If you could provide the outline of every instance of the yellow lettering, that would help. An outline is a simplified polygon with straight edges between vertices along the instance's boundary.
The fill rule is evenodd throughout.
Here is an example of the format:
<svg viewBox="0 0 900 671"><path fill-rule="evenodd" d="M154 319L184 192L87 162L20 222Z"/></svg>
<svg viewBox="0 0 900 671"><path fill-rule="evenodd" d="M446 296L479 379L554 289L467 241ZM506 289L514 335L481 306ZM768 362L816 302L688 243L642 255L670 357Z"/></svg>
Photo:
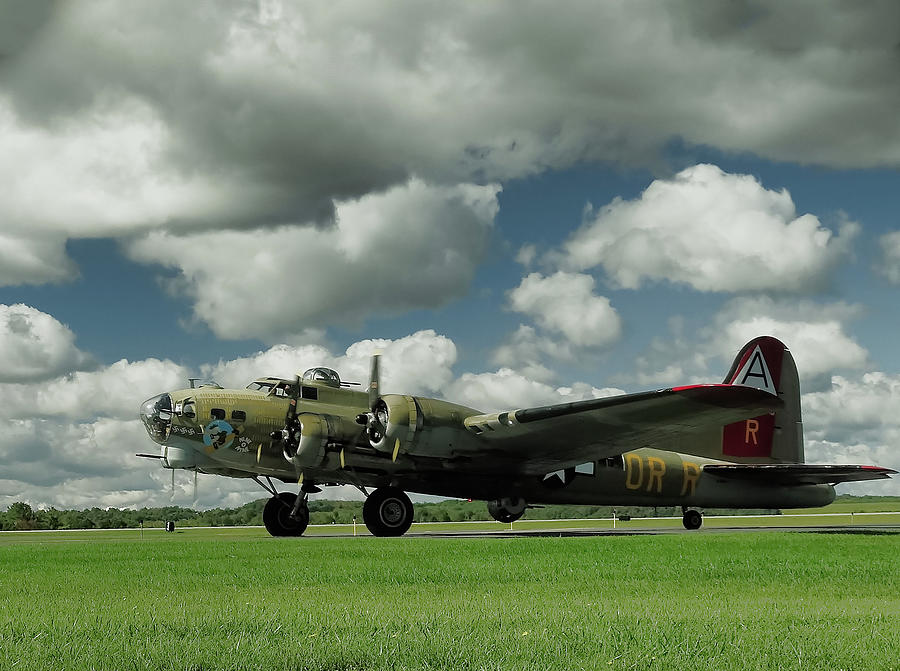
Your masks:
<svg viewBox="0 0 900 671"><path fill-rule="evenodd" d="M750 444L751 436L754 445L758 445L757 433L759 429L759 422L755 419L746 419L745 444Z"/></svg>
<svg viewBox="0 0 900 671"><path fill-rule="evenodd" d="M649 473L646 491L651 492L654 486L654 480L656 483L656 493L662 493L662 478L666 470L665 462L661 459L654 457L648 457L647 461Z"/></svg>
<svg viewBox="0 0 900 671"><path fill-rule="evenodd" d="M623 455L626 469L626 479L625 484L627 489L635 490L639 488L643 479L643 465L640 456L633 453L627 453Z"/></svg>
<svg viewBox="0 0 900 671"><path fill-rule="evenodd" d="M694 496L696 489L696 483L700 476L701 470L700 466L697 464L692 462L682 461L683 477L683 484L680 496L688 495L688 490L690 490L689 494Z"/></svg>

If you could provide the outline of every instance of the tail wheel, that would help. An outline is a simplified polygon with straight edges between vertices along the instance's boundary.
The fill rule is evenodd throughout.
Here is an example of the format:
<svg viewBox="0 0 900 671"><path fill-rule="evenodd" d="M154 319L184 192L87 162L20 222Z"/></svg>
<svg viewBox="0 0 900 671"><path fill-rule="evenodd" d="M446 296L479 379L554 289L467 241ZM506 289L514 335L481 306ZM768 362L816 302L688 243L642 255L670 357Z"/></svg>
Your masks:
<svg viewBox="0 0 900 671"><path fill-rule="evenodd" d="M272 536L281 537L301 536L305 531L309 523L309 508L305 505L301 505L295 518L290 515L296 502L297 495L289 492L281 492L276 497L272 497L266 504L263 511L263 521L267 530Z"/></svg>
<svg viewBox="0 0 900 671"><path fill-rule="evenodd" d="M520 497L516 498L506 498L497 500L489 501L487 505L489 514L497 521L503 523L511 523L521 518L525 511L526 507L525 500Z"/></svg>
<svg viewBox="0 0 900 671"><path fill-rule="evenodd" d="M414 512L412 503L407 495L401 490L395 487L383 487L372 492L365 501L363 508L363 518L366 526L374 536L384 537L401 536L409 529L413 520Z"/></svg>
<svg viewBox="0 0 900 671"><path fill-rule="evenodd" d="M702 514L696 510L685 510L683 516L683 524L686 529L691 530L695 530L700 528L702 524Z"/></svg>

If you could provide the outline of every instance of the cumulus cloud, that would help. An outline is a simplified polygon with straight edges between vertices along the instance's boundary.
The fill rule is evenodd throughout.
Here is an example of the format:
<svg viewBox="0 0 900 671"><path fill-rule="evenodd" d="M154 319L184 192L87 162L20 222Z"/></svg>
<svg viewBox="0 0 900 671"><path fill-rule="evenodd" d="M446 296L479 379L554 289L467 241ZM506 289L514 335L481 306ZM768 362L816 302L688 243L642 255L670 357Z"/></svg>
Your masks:
<svg viewBox="0 0 900 671"><path fill-rule="evenodd" d="M525 276L517 287L508 292L508 309L529 316L536 322L539 328L523 323L491 354L491 363L543 384L550 384L557 376L546 363L550 360L570 361L609 347L620 339L622 328L621 319L606 297L594 293L594 280L590 275L560 272L548 277L536 272Z"/></svg>
<svg viewBox="0 0 900 671"><path fill-rule="evenodd" d="M881 251L881 258L877 270L893 284L900 284L900 231L894 231L882 236L879 240Z"/></svg>
<svg viewBox="0 0 900 671"><path fill-rule="evenodd" d="M597 388L585 383L576 383L570 386L555 387L535 380L509 368L502 368L492 373L465 373L450 385L447 390L447 396L455 401L476 409L486 412L523 408L610 396L625 392L615 388Z"/></svg>
<svg viewBox="0 0 900 671"><path fill-rule="evenodd" d="M42 414L78 418L102 415L122 419L135 417L140 403L153 395L187 385L187 370L171 361L153 359L131 362L123 359L99 370L88 372L77 372L43 385L35 391L35 408Z"/></svg>
<svg viewBox="0 0 900 671"><path fill-rule="evenodd" d="M70 329L51 316L24 304L0 305L0 382L32 382L50 378L65 372L69 372L90 364L90 358L75 346L75 336Z"/></svg>
<svg viewBox="0 0 900 671"><path fill-rule="evenodd" d="M66 418L70 420L85 420L100 417L108 417L122 420L136 417L139 403L163 391L186 387L188 371L173 362L148 359L139 362L120 361L93 371L78 371L36 384L0 384L0 418Z"/></svg>
<svg viewBox="0 0 900 671"><path fill-rule="evenodd" d="M595 280L587 274L558 272L550 276L544 276L539 273L532 273L522 279L519 285L509 293L510 309L530 316L544 329L562 334L574 345L584 347L606 347L617 341L621 334L621 319L607 298L594 293Z"/></svg>
<svg viewBox="0 0 900 671"><path fill-rule="evenodd" d="M842 2L733 4L699 10L693 3L588 3L566 8L533 4L524 12L518 3L465 4L429 2L372 7L365 2L208 4L165 2L122 10L116 1L86 3L13 3L5 8L0 62L0 171L5 187L0 219L48 268L3 266L5 283L57 281L74 273L71 263L59 263L65 237L129 234L162 227L170 231L270 226L291 222L330 222L335 204L406 183L415 175L433 184L502 181L596 159L655 167L662 147L674 139L727 151L749 151L765 158L846 167L900 165L899 73L895 65L896 26L900 15L896 2L866 3L865 8Z"/></svg>
<svg viewBox="0 0 900 671"><path fill-rule="evenodd" d="M828 389L803 395L804 426L807 442L806 456L808 461L870 464L888 467L900 471L900 410L900 376L875 371L866 373L857 377L834 376ZM877 490L878 494L900 493L900 482L895 478L889 483L879 483ZM854 491L860 491L861 485L856 485ZM872 494L874 487L865 491Z"/></svg>
<svg viewBox="0 0 900 671"><path fill-rule="evenodd" d="M782 340L790 348L802 380L812 382L823 375L829 378L834 371L861 369L867 365L868 353L846 330L846 324L861 315L862 307L839 302L835 303L777 300L769 298L743 298L730 301L717 315L712 330L712 343L722 359L733 356L742 345L758 335L772 335Z"/></svg>
<svg viewBox="0 0 900 671"><path fill-rule="evenodd" d="M515 258L516 262L527 268L531 267L537 257L537 247L533 244L526 244L521 247L516 254Z"/></svg>
<svg viewBox="0 0 900 671"><path fill-rule="evenodd" d="M462 185L436 188L415 180L387 192L337 204L337 225L327 231L296 225L245 232L235 231L179 236L158 232L131 243L128 251L135 260L165 264L180 271L179 279L170 285L174 291L193 299L195 316L223 338L258 337L280 341L285 333L334 322L354 323L375 313L383 316L411 309L437 307L465 293L484 252L497 210L497 186Z"/></svg>
<svg viewBox="0 0 900 671"><path fill-rule="evenodd" d="M553 371L541 362L547 358L559 360L571 360L575 353L574 349L567 341L539 334L532 326L520 324L517 330L492 353L491 360L494 364L504 368L513 369L531 379L543 382L548 382L555 377Z"/></svg>
<svg viewBox="0 0 900 671"><path fill-rule="evenodd" d="M186 371L174 362L151 359L135 362L123 360L110 365L77 370L89 361L74 345L74 334L51 316L24 305L0 306L0 349L6 362L0 380L0 415L3 427L0 437L0 507L21 499L33 504L77 507L139 505L163 502L167 497L157 498L157 488L147 467L133 456L147 447L148 439L137 415L140 402L165 390L186 386Z"/></svg>
<svg viewBox="0 0 900 671"><path fill-rule="evenodd" d="M805 292L826 284L830 270L845 256L858 226L845 222L839 235L822 226L815 216L807 214L798 217L788 191L767 191L753 176L728 174L716 166L703 164L684 169L671 179L654 181L636 201L614 200L596 213L589 213L587 222L564 244L562 252L551 256L566 269L583 270L600 266L615 285L635 290L645 283L665 281L687 285L699 291L744 292L756 291Z"/></svg>
<svg viewBox="0 0 900 671"><path fill-rule="evenodd" d="M450 339L431 330L423 330L396 340L382 339L368 339L354 343L341 355L335 355L323 346L299 346L277 345L248 357L243 357L203 367L203 374L228 387L242 387L257 377L270 376L289 378L312 367L323 366L335 369L344 381L360 383L360 390L365 390L370 373L371 358L376 352L381 354L381 382L384 393L425 394L439 394L452 378L452 369L457 357L456 345Z"/></svg>
<svg viewBox="0 0 900 671"><path fill-rule="evenodd" d="M760 335L771 335L783 341L791 351L797 365L801 381L805 389L812 390L828 385L834 372L864 369L868 363L868 353L847 330L848 323L861 316L861 306L840 302L824 303L807 300L774 299L769 297L733 299L725 303L709 324L688 326L684 318L670 320L670 336L654 338L647 352L637 358L635 374L621 377L645 385L680 384L721 381L735 355L746 342Z"/></svg>
<svg viewBox="0 0 900 671"><path fill-rule="evenodd" d="M837 443L850 443L877 439L886 428L900 431L900 377L880 372L869 372L858 377L834 376L828 389L804 395L805 419L814 438ZM895 450L899 458L900 450Z"/></svg>
<svg viewBox="0 0 900 671"><path fill-rule="evenodd" d="M0 286L13 285L25 283L40 284L59 282L74 278L78 273L76 266L67 256L65 250L65 238L61 235L38 236L34 237L26 233L14 234L0 232Z"/></svg>
<svg viewBox="0 0 900 671"><path fill-rule="evenodd" d="M174 499L171 487L171 472L160 468L158 463L136 458L135 452L147 451L148 440L140 421L101 418L88 422L67 422L49 419L30 419L10 422L0 437L0 458L4 464L0 472L0 509L18 501L24 501L38 507L76 508L107 507L132 508L175 505L190 506L193 502L193 474L176 472ZM259 497L259 490L243 481L201 475L198 484L198 506L206 508L226 504L238 506Z"/></svg>

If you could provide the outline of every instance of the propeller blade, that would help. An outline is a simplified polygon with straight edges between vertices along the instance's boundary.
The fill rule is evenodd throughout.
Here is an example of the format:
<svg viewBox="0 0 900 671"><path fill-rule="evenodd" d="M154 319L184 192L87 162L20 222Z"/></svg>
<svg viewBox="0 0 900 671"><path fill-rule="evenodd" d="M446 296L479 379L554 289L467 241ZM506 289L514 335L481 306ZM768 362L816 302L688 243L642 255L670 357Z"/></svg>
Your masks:
<svg viewBox="0 0 900 671"><path fill-rule="evenodd" d="M373 409L380 396L380 353L375 353L372 357L370 378L368 392L368 398L369 408Z"/></svg>
<svg viewBox="0 0 900 671"><path fill-rule="evenodd" d="M174 501L175 499L175 471L176 470L172 469L171 478L171 500Z"/></svg>
<svg viewBox="0 0 900 671"><path fill-rule="evenodd" d="M194 469L193 488L193 503L195 507L198 499L198 471Z"/></svg>
<svg viewBox="0 0 900 671"><path fill-rule="evenodd" d="M285 425L289 426L297 415L300 396L301 380L299 374L294 377L294 384L291 389L290 401L286 415L285 421Z"/></svg>
<svg viewBox="0 0 900 671"><path fill-rule="evenodd" d="M376 441L381 439L377 437L382 435L386 427L381 419L379 407L384 405L381 401L380 376L380 352L377 352L372 355L370 381L368 389L368 400L370 409L368 413L357 415L355 422L366 427L366 431L370 441Z"/></svg>

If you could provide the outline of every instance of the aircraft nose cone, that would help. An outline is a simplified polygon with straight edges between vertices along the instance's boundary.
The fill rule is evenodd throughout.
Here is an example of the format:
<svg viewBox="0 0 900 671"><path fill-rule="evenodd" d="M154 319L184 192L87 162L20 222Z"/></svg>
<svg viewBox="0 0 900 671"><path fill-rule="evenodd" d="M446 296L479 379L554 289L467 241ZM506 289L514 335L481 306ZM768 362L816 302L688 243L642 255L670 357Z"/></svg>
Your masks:
<svg viewBox="0 0 900 671"><path fill-rule="evenodd" d="M172 418L172 400L167 392L153 397L142 403L140 410L140 417L150 438L156 443L163 444L168 437Z"/></svg>

